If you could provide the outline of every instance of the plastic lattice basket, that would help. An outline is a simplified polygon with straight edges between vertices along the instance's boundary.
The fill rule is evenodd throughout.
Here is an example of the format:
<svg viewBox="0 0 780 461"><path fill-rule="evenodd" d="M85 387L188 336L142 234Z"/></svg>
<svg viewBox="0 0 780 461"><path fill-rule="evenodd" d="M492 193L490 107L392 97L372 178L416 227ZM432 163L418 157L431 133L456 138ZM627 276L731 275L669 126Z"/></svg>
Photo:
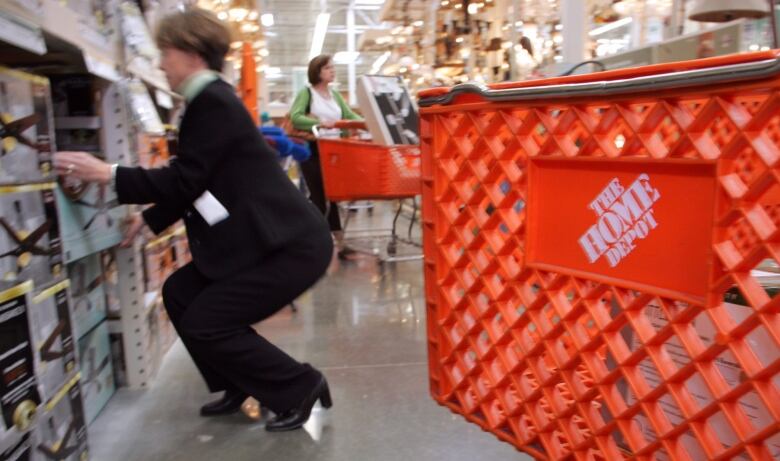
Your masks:
<svg viewBox="0 0 780 461"><path fill-rule="evenodd" d="M318 146L326 196L334 201L406 198L421 194L420 147L415 145L406 145L384 146L363 141L348 139L318 139Z"/></svg>
<svg viewBox="0 0 780 461"><path fill-rule="evenodd" d="M637 459L680 460L780 459L780 275L780 63L777 54L769 52L482 88L467 85L421 93L424 243L431 393L437 401L538 459L559 460Z"/></svg>

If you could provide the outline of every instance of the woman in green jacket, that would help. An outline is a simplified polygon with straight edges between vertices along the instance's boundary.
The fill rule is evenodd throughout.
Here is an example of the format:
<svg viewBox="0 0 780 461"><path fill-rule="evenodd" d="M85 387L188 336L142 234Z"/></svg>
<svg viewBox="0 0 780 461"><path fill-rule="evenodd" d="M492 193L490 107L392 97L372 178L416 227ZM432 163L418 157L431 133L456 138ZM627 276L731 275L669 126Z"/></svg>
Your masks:
<svg viewBox="0 0 780 461"><path fill-rule="evenodd" d="M360 116L353 112L338 92L328 87L335 79L335 67L330 55L320 55L311 60L308 69L308 78L310 86L300 91L293 102L290 114L290 118L294 128L298 130L311 131L313 126L317 125L321 128L320 136L340 137L340 130L333 128L338 120L361 120ZM338 207L334 201L328 205L324 191L322 173L316 140L309 143L312 154L310 158L301 164L302 172L310 193L310 199L326 217L336 240L340 244L343 236ZM338 253L342 257L351 251L343 246Z"/></svg>

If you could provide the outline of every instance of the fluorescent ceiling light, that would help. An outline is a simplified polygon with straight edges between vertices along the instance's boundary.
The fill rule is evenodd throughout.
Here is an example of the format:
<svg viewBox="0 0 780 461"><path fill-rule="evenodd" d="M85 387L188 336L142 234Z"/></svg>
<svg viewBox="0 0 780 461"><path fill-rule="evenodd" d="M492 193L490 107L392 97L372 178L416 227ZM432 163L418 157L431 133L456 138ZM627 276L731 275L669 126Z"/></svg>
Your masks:
<svg viewBox="0 0 780 461"><path fill-rule="evenodd" d="M330 13L320 13L317 17L309 56L309 60L321 54L330 17Z"/></svg>
<svg viewBox="0 0 780 461"><path fill-rule="evenodd" d="M281 72L282 72L280 67L269 67L265 68L265 73L266 75L281 74Z"/></svg>
<svg viewBox="0 0 780 461"><path fill-rule="evenodd" d="M355 0L354 3L356 5L383 5L385 2L385 0Z"/></svg>
<svg viewBox="0 0 780 461"><path fill-rule="evenodd" d="M261 24L265 27L272 27L275 23L274 19L274 15L271 13L266 13L261 15Z"/></svg>
<svg viewBox="0 0 780 461"><path fill-rule="evenodd" d="M380 10L382 6L376 5L355 5L354 9L357 10L368 10L373 11Z"/></svg>
<svg viewBox="0 0 780 461"><path fill-rule="evenodd" d="M333 59L336 64L349 64L357 61L359 56L359 52L353 51L354 52L346 51L339 51L334 55Z"/></svg>
<svg viewBox="0 0 780 461"><path fill-rule="evenodd" d="M589 32L589 36L597 36L616 29L627 25L633 22L633 17L628 17L613 22L597 28Z"/></svg>
<svg viewBox="0 0 780 461"><path fill-rule="evenodd" d="M391 55L391 51L387 51L380 56L373 64L371 69L369 73L372 74L378 74L387 61Z"/></svg>

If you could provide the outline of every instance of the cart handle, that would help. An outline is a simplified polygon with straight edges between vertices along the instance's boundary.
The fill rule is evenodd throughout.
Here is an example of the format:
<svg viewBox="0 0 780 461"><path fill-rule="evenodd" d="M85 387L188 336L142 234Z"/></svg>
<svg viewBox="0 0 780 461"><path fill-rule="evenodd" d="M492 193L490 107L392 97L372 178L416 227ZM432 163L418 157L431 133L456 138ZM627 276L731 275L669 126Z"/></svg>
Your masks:
<svg viewBox="0 0 780 461"><path fill-rule="evenodd" d="M658 65L665 73L632 77L625 75L628 71L624 70L620 77L613 80L604 79L604 75L617 75L614 71L592 74L592 81L567 80L557 84L519 87L493 88L481 84L467 83L458 85L442 93L431 90L421 95L419 104L422 108L437 105L450 105L460 94L475 94L488 102L529 101L572 98L577 97L604 97L617 95L654 92L749 81L773 77L780 74L780 56L769 59L720 66L678 71L672 70L670 65Z"/></svg>
<svg viewBox="0 0 780 461"><path fill-rule="evenodd" d="M365 121L353 120L340 120L335 122L334 128L338 129L349 130L365 130L367 129ZM315 125L312 127L312 131L315 136L319 138L319 131L322 127L319 125Z"/></svg>

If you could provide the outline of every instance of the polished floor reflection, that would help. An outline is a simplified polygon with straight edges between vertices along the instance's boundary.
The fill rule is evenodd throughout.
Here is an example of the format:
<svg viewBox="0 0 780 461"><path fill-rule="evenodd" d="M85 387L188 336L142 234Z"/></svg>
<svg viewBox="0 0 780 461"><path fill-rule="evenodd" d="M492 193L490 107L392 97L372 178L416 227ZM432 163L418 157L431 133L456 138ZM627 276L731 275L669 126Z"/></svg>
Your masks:
<svg viewBox="0 0 780 461"><path fill-rule="evenodd" d="M522 460L530 458L435 403L428 395L425 316L423 297L422 263L418 261L380 264L373 257L360 257L350 262L335 263L328 276L297 302L298 311L284 310L258 327L260 332L299 360L312 363L327 375L335 405L328 412L318 407L304 430L279 434L266 433L263 419L253 420L244 414L208 419L198 417L198 407L210 398L185 350L177 343L166 359L164 366L151 389L144 391L121 390L90 429L92 460L332 460L347 461L378 460ZM388 213L375 213L370 219L363 210L355 221L365 226L376 226L387 221Z"/></svg>

